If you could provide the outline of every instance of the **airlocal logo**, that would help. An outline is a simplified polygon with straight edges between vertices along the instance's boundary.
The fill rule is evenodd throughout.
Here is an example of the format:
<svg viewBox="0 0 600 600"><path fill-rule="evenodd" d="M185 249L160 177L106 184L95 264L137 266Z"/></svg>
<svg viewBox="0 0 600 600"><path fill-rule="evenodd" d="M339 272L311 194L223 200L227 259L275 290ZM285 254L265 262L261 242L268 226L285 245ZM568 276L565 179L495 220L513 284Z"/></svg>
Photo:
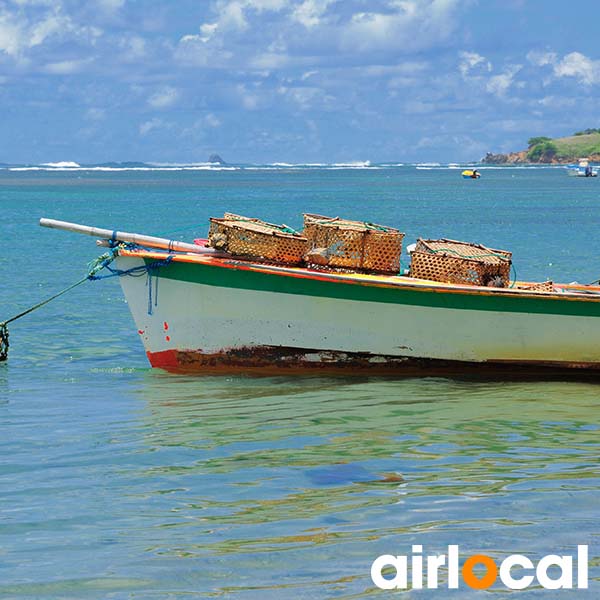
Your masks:
<svg viewBox="0 0 600 600"><path fill-rule="evenodd" d="M499 565L489 555L477 554L467 557L459 569L459 545L448 545L448 554L422 556L422 545L413 545L410 560L410 588L423 590L425 578L427 589L438 589L438 572L441 567L447 567L447 588L458 589L462 580L468 587L480 590L489 588L494 584L499 576L502 583L511 590L519 590L529 587L536 577L539 584L546 589L573 589L574 567L574 558L568 555L546 555L539 560L536 566L528 557L518 554L509 555ZM373 563L371 569L371 577L375 585L382 589L405 589L409 587L409 556L380 555ZM588 545L578 545L577 549L576 572L577 588L588 589ZM392 578L383 577L383 571L390 568L396 572ZM560 575L552 578L548 572L550 568L554 576L556 571L560 571Z"/></svg>

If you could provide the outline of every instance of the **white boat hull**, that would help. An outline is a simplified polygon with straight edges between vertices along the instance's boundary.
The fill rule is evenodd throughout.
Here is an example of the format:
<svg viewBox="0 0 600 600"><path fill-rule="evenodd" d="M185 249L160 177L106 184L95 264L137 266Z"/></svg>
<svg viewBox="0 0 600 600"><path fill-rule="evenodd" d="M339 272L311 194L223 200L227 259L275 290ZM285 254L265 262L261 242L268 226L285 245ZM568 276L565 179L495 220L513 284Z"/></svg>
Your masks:
<svg viewBox="0 0 600 600"><path fill-rule="evenodd" d="M343 283L324 283L325 293L311 279L312 293L293 276L282 272L271 275L272 281L262 273L255 286L247 270L222 269L223 281L208 269L220 269L190 264L177 267L183 275L169 276L172 264L158 271L158 277L121 277L121 283L143 344L152 365L173 370L221 371L226 370L354 369L360 371L386 372L411 366L508 365L600 368L600 304L577 306L561 303L544 310L543 300L513 306L511 298L501 299L506 310L495 310L485 305L491 292L481 294L479 299L466 295L462 304L460 294L439 288L405 291L385 288L372 299L360 299L355 296L371 290L349 288ZM117 258L119 269L126 269L144 264L142 258L125 256ZM210 280L205 282L193 269L205 271ZM415 293L423 295L423 305L415 301ZM246 278L240 285L236 278ZM480 303L469 309L476 300Z"/></svg>

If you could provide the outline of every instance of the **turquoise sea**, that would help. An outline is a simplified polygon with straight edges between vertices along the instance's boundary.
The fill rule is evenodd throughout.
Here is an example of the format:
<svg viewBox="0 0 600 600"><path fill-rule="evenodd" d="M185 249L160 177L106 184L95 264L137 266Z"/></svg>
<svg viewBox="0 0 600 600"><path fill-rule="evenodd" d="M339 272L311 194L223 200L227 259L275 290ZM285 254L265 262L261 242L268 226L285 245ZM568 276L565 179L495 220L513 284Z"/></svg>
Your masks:
<svg viewBox="0 0 600 600"><path fill-rule="evenodd" d="M0 598L73 599L185 599L190 598L279 599L396 597L419 598L477 598L481 597L600 598L600 383L552 380L425 379L193 377L172 375L150 369L116 279L82 285L64 297L10 325L10 360L0 365ZM86 264L100 253L92 238L39 228L40 216L188 240L206 235L208 218L230 210L300 227L302 211L364 219L400 227L410 244L419 236L465 239L512 251L519 279L591 282L600 278L600 180L570 178L558 168L483 168L480 181L461 180L460 169L407 166L372 168L285 167L224 170L0 170L0 322L75 281L86 274ZM459 544L462 557L481 552L498 560L517 552L536 561L545 554L574 555L578 544L589 544L590 589L550 592L537 586L511 593L498 582L490 591L415 590L399 594L377 590L370 579L370 565L379 554L410 554L412 544L422 544L425 554L445 553L449 544Z"/></svg>

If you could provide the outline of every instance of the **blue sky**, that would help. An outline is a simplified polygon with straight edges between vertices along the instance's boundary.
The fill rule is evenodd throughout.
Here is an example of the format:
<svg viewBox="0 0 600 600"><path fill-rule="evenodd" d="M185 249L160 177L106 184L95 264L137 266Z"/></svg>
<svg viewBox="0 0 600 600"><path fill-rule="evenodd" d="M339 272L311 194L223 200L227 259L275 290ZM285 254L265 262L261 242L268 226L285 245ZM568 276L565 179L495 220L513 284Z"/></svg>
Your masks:
<svg viewBox="0 0 600 600"><path fill-rule="evenodd" d="M192 162L206 160L209 153L218 152L229 162L454 161L478 159L486 153L521 149L532 135L566 135L580 129L599 126L600 86L599 3L591 1L572 3L555 0L164 0L0 0L0 104L3 141L0 162L39 162L69 160L81 162L124 161Z"/></svg>

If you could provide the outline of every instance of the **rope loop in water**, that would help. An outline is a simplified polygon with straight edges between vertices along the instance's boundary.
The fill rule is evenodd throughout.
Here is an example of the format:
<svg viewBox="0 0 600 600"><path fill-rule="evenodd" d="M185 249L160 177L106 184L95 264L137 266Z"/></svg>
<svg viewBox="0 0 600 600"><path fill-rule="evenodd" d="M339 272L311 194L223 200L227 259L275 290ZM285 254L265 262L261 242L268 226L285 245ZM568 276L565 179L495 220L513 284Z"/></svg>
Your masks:
<svg viewBox="0 0 600 600"><path fill-rule="evenodd" d="M7 360L9 347L9 334L8 329L5 322L0 323L0 362Z"/></svg>

